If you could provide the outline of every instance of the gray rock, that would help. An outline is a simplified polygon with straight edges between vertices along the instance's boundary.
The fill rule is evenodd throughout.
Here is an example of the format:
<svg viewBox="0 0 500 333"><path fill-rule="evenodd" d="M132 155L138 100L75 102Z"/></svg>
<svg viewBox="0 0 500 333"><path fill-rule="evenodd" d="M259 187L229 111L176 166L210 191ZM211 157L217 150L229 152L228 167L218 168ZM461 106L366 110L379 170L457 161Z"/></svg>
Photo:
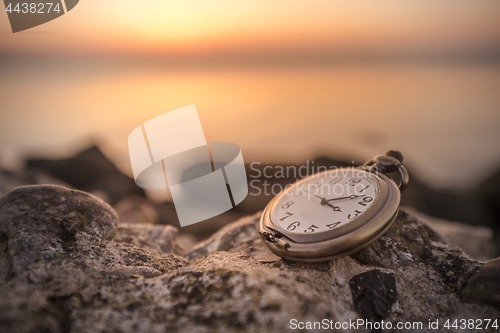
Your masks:
<svg viewBox="0 0 500 333"><path fill-rule="evenodd" d="M472 275L467 284L460 292L461 297L464 301L482 304L490 304L500 310L500 258L486 262L479 270Z"/></svg>
<svg viewBox="0 0 500 333"><path fill-rule="evenodd" d="M150 224L143 224L139 225L137 224L121 223L118 228L114 240L121 243L126 243L151 252L164 253L171 253L174 245L173 241L178 231L175 227L168 225L167 226Z"/></svg>
<svg viewBox="0 0 500 333"><path fill-rule="evenodd" d="M370 246L365 248L354 256L360 263L382 267L394 270L401 269L406 266L410 271L418 264L424 264L431 265L434 271L440 275L447 288L453 291L459 290L470 274L482 264L465 255L460 248L446 245L444 238L433 230L414 215L401 209L396 222L386 233Z"/></svg>
<svg viewBox="0 0 500 333"><path fill-rule="evenodd" d="M113 238L104 236L77 223L78 217L68 214L64 225L75 231L75 240L69 250L64 250L57 228L40 226L35 217L40 215L40 209L29 202L42 202L47 189L40 186L41 193L33 191L23 196L16 190L7 195L0 209L1 228L0 239L0 268L11 267L12 260L21 260L28 250L14 247L13 240L23 236L26 240L51 237L55 251L37 255L35 260L25 262L24 269L0 275L0 331L5 332L109 332L289 332L291 319L314 322L325 319L340 322L364 318L380 318L392 322L421 321L425 330L429 319L441 321L458 318L499 318L500 312L480 298L473 303L464 302L463 293L475 283L480 284L482 280L473 278L483 264L465 255L459 248L447 245L442 238L415 216L402 211L386 235L358 254L323 263L309 264L288 262L276 257L264 262L254 259L255 249L265 250L257 232L258 215L248 217L227 226L207 241L198 245L185 258L175 245L176 239L170 236L177 230L165 230L149 224L119 225ZM58 213L65 212L64 205L55 200L43 211ZM93 199L88 209L103 209L100 201ZM162 246L169 247L169 253L162 252ZM156 242L163 233L163 243ZM437 331L448 332L441 326Z"/></svg>
<svg viewBox="0 0 500 333"><path fill-rule="evenodd" d="M12 259L10 270L15 273L25 269L28 264L44 258L52 258L59 253L78 251L77 241L78 237L86 237L91 241L98 242L111 239L115 234L117 223L117 217L111 207L88 193L53 185L20 186L6 195L0 200L0 236L6 244L6 252Z"/></svg>
<svg viewBox="0 0 500 333"><path fill-rule="evenodd" d="M10 191L17 187L28 185L45 185L49 184L52 185L56 185L71 188L71 186L61 180L54 177L48 175L41 170L37 170L20 172L21 171L13 172L9 171L0 169L0 198L2 197Z"/></svg>
<svg viewBox="0 0 500 333"><path fill-rule="evenodd" d="M175 243L179 249L180 253L184 254L188 252L196 246L198 242L197 241L195 236L190 233L184 232L180 232L175 238Z"/></svg>
<svg viewBox="0 0 500 333"><path fill-rule="evenodd" d="M280 260L280 258L270 251L265 245L266 244L259 244L255 246L251 246L249 249L249 254L256 260L262 263L272 263Z"/></svg>
<svg viewBox="0 0 500 333"><path fill-rule="evenodd" d="M226 225L248 215L233 209L203 221L203 223L198 223L182 227L182 232L185 234L191 234L199 241L205 240L218 231ZM159 218L158 223L176 226L180 225L175 207L173 203L168 201L156 205L156 210L157 208Z"/></svg>
<svg viewBox="0 0 500 333"><path fill-rule="evenodd" d="M106 304L118 312L118 303L108 301L110 295L133 287L137 281L176 271L178 267L186 264L185 260L170 254L163 254L160 248L149 235L155 227L121 231L117 227L116 213L106 204L86 193L55 186L28 186L18 188L7 194L0 202L0 332L36 332L40 331L67 332L78 326L74 314L79 314L90 305L95 309L94 316L99 317L108 312ZM93 324L87 323L78 331L107 331L106 326L99 328L102 323L98 321ZM143 242L138 246L125 242L126 234L136 243L143 236ZM111 239L116 233L123 241L116 242Z"/></svg>
<svg viewBox="0 0 500 333"><path fill-rule="evenodd" d="M186 254L186 257L190 259L208 254L217 251L226 251L245 243L255 239L258 235L258 218L260 217L260 213L255 214L255 215L243 218L224 227L207 240L194 247L190 252Z"/></svg>
<svg viewBox="0 0 500 333"><path fill-rule="evenodd" d="M118 215L120 223L156 223L158 219L158 215L154 205L146 198L140 197L134 196L136 197L129 197L124 199L119 202L113 207Z"/></svg>
<svg viewBox="0 0 500 333"><path fill-rule="evenodd" d="M182 255L186 253L188 249L192 248L195 241L192 235L188 234L179 234L178 228L168 225L141 224L125 223L120 223L114 240L116 241L130 244L148 251L152 251L158 253L174 253L178 255Z"/></svg>
<svg viewBox="0 0 500 333"><path fill-rule="evenodd" d="M154 268L145 266L121 266L123 267L118 267L114 269L110 272L110 277L114 279L122 279L130 277L135 277L142 276L146 278L150 278L155 277L161 275L161 272Z"/></svg>
<svg viewBox="0 0 500 333"><path fill-rule="evenodd" d="M27 171L42 171L51 176L59 179L81 190L89 192L101 193L100 195L109 199L112 205L127 197L132 196L146 197L144 190L136 185L134 180L121 172L97 147L93 146L85 150L70 158L57 160L39 159L27 159L26 166Z"/></svg>
<svg viewBox="0 0 500 333"><path fill-rule="evenodd" d="M174 244L174 239L178 233L178 229L172 226L168 225L166 226L161 226L157 227L151 232L150 236L160 248L162 252L167 253L171 252L173 248Z"/></svg>
<svg viewBox="0 0 500 333"><path fill-rule="evenodd" d="M471 225L463 223L445 220L430 216L412 209L404 209L415 215L443 237L448 244L458 246L467 254L480 261L487 261L496 257L497 253L494 241L494 233L492 229L487 226Z"/></svg>
<svg viewBox="0 0 500 333"><path fill-rule="evenodd" d="M377 270L372 270L367 272L357 275L350 279L349 283L351 290L355 310L362 315L364 319L372 321L379 321L388 317L391 311L393 305L397 300L397 289L395 275L391 273L387 273Z"/></svg>

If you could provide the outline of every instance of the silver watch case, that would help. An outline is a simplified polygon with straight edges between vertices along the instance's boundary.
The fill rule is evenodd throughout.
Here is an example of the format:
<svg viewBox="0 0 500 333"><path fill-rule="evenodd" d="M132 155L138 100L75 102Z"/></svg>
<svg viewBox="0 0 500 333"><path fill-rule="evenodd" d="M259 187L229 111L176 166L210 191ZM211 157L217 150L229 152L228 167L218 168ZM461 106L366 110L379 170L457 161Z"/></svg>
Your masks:
<svg viewBox="0 0 500 333"><path fill-rule="evenodd" d="M313 234L304 234L291 233L279 228L272 223L271 213L275 204L285 192L278 195L267 205L261 217L260 224L260 236L272 252L285 259L300 262L318 262L330 260L357 252L381 237L394 221L397 215L401 198L401 194L397 184L391 179L383 174L371 173L370 177L375 177L380 185L379 194L372 205L360 216L344 226L329 231ZM300 180L297 185L308 179Z"/></svg>

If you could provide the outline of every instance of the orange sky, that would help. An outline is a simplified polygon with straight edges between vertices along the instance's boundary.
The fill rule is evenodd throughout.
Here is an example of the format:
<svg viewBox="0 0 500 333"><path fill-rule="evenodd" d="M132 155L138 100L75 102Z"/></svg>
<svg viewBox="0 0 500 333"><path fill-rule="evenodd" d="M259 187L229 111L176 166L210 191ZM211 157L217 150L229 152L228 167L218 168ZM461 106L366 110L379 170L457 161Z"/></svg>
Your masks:
<svg viewBox="0 0 500 333"><path fill-rule="evenodd" d="M354 52L425 52L500 49L500 1L486 1L482 2L457 0L439 1L336 1L328 0L306 1L269 1L257 0L247 1L219 0L167 1L163 0L133 1L116 0L96 1L82 0L72 11L60 18L39 27L15 34L9 33L10 29L6 13L0 12L0 51L5 52L87 54L113 53L124 54L163 54L211 52L230 52L243 53L259 51L268 52Z"/></svg>
<svg viewBox="0 0 500 333"><path fill-rule="evenodd" d="M310 152L325 154L356 151L368 156L393 147L411 152L407 157L411 165L423 165L427 173L431 161L442 167L433 182L450 177L462 180L485 174L482 166L498 166L498 143L499 105L499 68L487 62L474 61L457 65L445 57L475 54L498 62L500 51L500 1L440 0L361 0L351 1L329 0L175 0L82 0L72 11L56 20L24 32L12 34L6 12L0 9L0 143L0 163L16 166L33 153L66 153L95 136L110 144L109 152L121 152L123 164L129 167L126 138L133 128L150 118L185 105L197 104L207 139L239 143L246 155L277 157L310 158ZM323 60L367 58L388 60L401 56L445 59L437 66L378 66L321 66ZM261 62L272 66L290 61L297 68L257 68ZM244 70L218 71L217 65L231 62ZM333 121L344 124L333 139L330 125ZM356 131L347 125L365 119ZM248 70L243 65L252 61L258 64ZM469 166L462 165L463 157L468 156ZM382 131L389 121L392 130ZM194 65L209 65L201 71ZM309 121L300 116L307 111Z"/></svg>

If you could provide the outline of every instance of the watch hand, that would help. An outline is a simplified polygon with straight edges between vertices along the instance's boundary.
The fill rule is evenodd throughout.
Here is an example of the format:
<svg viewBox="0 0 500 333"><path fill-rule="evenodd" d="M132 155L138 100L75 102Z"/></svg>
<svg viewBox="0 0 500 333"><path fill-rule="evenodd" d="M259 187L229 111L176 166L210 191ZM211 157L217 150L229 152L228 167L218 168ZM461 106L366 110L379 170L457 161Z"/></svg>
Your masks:
<svg viewBox="0 0 500 333"><path fill-rule="evenodd" d="M341 208L337 206L335 206L327 202L326 205L327 205L333 208L334 211L343 212L339 209Z"/></svg>
<svg viewBox="0 0 500 333"><path fill-rule="evenodd" d="M327 202L326 198L321 197L310 192L305 190L302 190L309 193L316 197L321 199L321 204L323 205L327 204Z"/></svg>
<svg viewBox="0 0 500 333"><path fill-rule="evenodd" d="M351 196L336 198L326 200L326 202L335 201L333 200L349 199L353 199L357 197L366 196L364 195L351 195Z"/></svg>

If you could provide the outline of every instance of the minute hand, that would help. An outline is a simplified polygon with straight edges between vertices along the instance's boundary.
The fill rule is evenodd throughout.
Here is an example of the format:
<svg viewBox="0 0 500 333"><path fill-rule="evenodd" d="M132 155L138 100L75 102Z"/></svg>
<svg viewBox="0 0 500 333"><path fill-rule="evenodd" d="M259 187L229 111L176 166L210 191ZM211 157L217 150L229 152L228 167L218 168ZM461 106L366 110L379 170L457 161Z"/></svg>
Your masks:
<svg viewBox="0 0 500 333"><path fill-rule="evenodd" d="M336 200L349 199L353 199L357 197L361 197L366 195L350 195L352 196L342 197L336 198L325 200L328 202Z"/></svg>

